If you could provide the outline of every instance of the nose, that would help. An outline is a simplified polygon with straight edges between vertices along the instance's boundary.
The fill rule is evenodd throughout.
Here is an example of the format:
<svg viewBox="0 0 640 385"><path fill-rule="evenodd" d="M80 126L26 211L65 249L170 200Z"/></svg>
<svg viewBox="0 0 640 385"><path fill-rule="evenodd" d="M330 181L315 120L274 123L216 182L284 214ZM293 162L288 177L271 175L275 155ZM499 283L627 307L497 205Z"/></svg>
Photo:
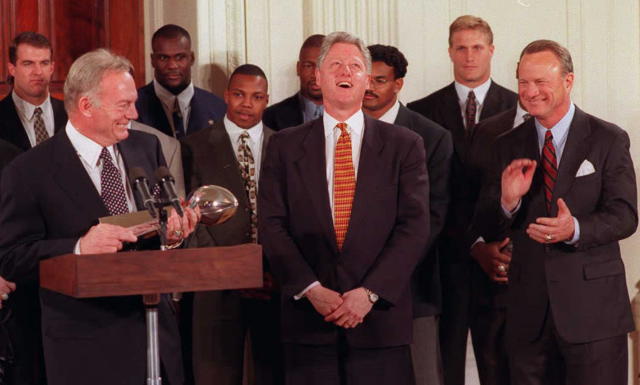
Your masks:
<svg viewBox="0 0 640 385"><path fill-rule="evenodd" d="M348 64L341 64L339 70L339 74L342 75L351 75L351 70Z"/></svg>
<svg viewBox="0 0 640 385"><path fill-rule="evenodd" d="M176 59L177 58L172 57L169 57L168 61L167 59L167 67L170 68L176 68L178 67L178 63Z"/></svg>
<svg viewBox="0 0 640 385"><path fill-rule="evenodd" d="M36 74L37 75L42 74L42 65L39 63L34 63L33 70L34 74Z"/></svg>
<svg viewBox="0 0 640 385"><path fill-rule="evenodd" d="M139 117L138 116L137 110L134 103L131 103L125 112L125 117L130 120L135 120Z"/></svg>

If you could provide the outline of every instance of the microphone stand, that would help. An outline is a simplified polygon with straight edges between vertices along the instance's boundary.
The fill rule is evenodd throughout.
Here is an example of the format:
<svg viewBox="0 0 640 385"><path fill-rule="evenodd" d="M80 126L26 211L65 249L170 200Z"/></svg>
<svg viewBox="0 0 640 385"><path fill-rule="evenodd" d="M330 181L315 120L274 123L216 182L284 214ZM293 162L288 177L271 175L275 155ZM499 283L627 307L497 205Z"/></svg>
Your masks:
<svg viewBox="0 0 640 385"><path fill-rule="evenodd" d="M145 312L147 328L147 385L162 385L160 366L158 326L158 308L161 298L161 293L143 295L143 302L145 306ZM166 234L167 228L168 214L163 208L172 204L171 201L163 199L156 199L154 204L157 208L160 226L159 233L161 243L160 250L168 250Z"/></svg>

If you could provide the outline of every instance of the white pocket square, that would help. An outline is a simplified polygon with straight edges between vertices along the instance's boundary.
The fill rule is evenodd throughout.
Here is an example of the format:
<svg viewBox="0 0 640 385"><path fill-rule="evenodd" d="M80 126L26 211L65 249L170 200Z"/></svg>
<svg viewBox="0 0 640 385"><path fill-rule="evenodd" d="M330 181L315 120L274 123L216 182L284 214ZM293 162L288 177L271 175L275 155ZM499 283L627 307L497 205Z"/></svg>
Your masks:
<svg viewBox="0 0 640 385"><path fill-rule="evenodd" d="M594 173L595 169L592 163L586 159L585 159L580 166L576 174L576 177L581 177L589 175Z"/></svg>

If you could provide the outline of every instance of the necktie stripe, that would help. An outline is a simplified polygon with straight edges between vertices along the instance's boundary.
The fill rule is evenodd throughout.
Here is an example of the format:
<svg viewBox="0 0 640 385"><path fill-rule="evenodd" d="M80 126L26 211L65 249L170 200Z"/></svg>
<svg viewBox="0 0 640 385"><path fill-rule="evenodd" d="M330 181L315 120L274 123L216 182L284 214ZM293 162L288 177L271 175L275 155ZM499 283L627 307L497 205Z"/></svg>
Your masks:
<svg viewBox="0 0 640 385"><path fill-rule="evenodd" d="M333 195L334 211L334 226L338 248L341 249L348 229L350 217L355 191L355 174L352 157L352 143L348 132L346 123L338 123L336 127L340 129L341 133L335 148L334 161Z"/></svg>
<svg viewBox="0 0 640 385"><path fill-rule="evenodd" d="M553 143L553 136L550 130L547 130L545 134L545 139L543 147L542 156L543 176L545 197L545 201L548 215L551 213L553 191L557 177L558 172L557 167L557 160L555 150Z"/></svg>

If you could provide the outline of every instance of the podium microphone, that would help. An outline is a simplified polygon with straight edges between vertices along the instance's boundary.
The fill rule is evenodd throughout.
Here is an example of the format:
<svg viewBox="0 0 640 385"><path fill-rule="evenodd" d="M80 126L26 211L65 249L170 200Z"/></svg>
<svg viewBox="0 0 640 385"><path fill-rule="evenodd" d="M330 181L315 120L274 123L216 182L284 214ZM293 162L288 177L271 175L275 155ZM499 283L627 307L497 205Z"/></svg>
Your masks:
<svg viewBox="0 0 640 385"><path fill-rule="evenodd" d="M146 173L143 168L139 167L133 167L129 170L129 174L131 181L131 183L142 201L144 206L152 217L155 218L157 217L157 211L155 205L155 200L151 194L150 195L149 185Z"/></svg>
<svg viewBox="0 0 640 385"><path fill-rule="evenodd" d="M170 172L166 167L162 166L156 170L155 174L167 198L180 217L184 216L183 215L183 211L180 200L175 190L175 181Z"/></svg>

